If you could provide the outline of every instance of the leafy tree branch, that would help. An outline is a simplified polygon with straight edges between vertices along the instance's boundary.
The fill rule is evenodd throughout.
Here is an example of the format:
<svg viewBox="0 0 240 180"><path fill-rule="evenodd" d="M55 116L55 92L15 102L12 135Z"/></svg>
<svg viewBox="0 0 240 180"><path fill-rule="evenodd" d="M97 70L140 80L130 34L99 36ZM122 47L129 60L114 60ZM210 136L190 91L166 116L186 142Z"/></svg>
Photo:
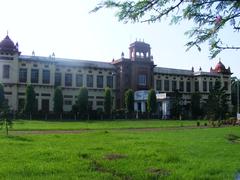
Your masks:
<svg viewBox="0 0 240 180"><path fill-rule="evenodd" d="M240 0L140 0L136 1L132 0L117 1L111 0L105 0L98 4L91 12L96 12L104 8L116 8L117 10L116 16L117 16L119 21L123 21L125 23L131 22L134 23L141 22L154 23L161 20L165 17L171 17L171 23L177 23L183 20L194 22L194 25L191 30L187 31L186 34L190 40L186 44L188 50L195 46L201 52L201 44L202 44L208 41L209 43L210 57L213 58L217 56L221 51L226 50L236 50L240 49L240 46L234 45L230 45L223 42L219 36L220 31L222 31L226 25L231 25L233 32L238 32L240 29Z"/></svg>

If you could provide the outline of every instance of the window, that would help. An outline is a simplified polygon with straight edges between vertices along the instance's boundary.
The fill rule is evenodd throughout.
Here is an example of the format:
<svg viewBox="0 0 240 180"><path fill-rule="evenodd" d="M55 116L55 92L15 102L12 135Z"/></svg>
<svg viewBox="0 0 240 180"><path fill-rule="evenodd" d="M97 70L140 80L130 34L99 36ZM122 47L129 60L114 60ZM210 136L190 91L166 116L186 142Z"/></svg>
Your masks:
<svg viewBox="0 0 240 180"><path fill-rule="evenodd" d="M203 91L206 92L207 90L207 81L203 81Z"/></svg>
<svg viewBox="0 0 240 180"><path fill-rule="evenodd" d="M180 81L179 84L179 91L182 91L183 93L184 89L184 81Z"/></svg>
<svg viewBox="0 0 240 180"><path fill-rule="evenodd" d="M64 103L66 105L72 105L72 101L70 100L65 100Z"/></svg>
<svg viewBox="0 0 240 180"><path fill-rule="evenodd" d="M226 80L224 83L224 89L227 90L228 90L228 82Z"/></svg>
<svg viewBox="0 0 240 180"><path fill-rule="evenodd" d="M103 88L103 76L97 76L97 88Z"/></svg>
<svg viewBox="0 0 240 180"><path fill-rule="evenodd" d="M27 69L25 68L20 68L19 71L19 82L24 83L28 82L27 81Z"/></svg>
<svg viewBox="0 0 240 180"><path fill-rule="evenodd" d="M156 83L156 90L161 91L162 91L162 81L161 80L157 80Z"/></svg>
<svg viewBox="0 0 240 180"><path fill-rule="evenodd" d="M146 86L146 75L140 74L138 77L138 85L142 86Z"/></svg>
<svg viewBox="0 0 240 180"><path fill-rule="evenodd" d="M169 91L169 80L164 80L164 91Z"/></svg>
<svg viewBox="0 0 240 180"><path fill-rule="evenodd" d="M65 76L65 86L72 86L72 74L68 73L66 73Z"/></svg>
<svg viewBox="0 0 240 180"><path fill-rule="evenodd" d="M93 75L87 75L87 87L93 87Z"/></svg>
<svg viewBox="0 0 240 180"><path fill-rule="evenodd" d="M39 75L39 70L37 69L32 69L31 72L31 83L38 83Z"/></svg>
<svg viewBox="0 0 240 180"><path fill-rule="evenodd" d="M195 92L198 92L199 90L199 82L197 81L195 81Z"/></svg>
<svg viewBox="0 0 240 180"><path fill-rule="evenodd" d="M103 101L97 101L97 106L102 106L103 105Z"/></svg>
<svg viewBox="0 0 240 180"><path fill-rule="evenodd" d="M42 83L45 84L49 84L50 82L50 70L43 70L42 79Z"/></svg>
<svg viewBox="0 0 240 180"><path fill-rule="evenodd" d="M83 75L79 74L76 74L76 87L82 87L83 85Z"/></svg>
<svg viewBox="0 0 240 180"><path fill-rule="evenodd" d="M174 81L172 81L172 91L176 91L177 87L177 83L174 79Z"/></svg>
<svg viewBox="0 0 240 180"><path fill-rule="evenodd" d="M21 98L19 99L18 100L18 110L19 112L24 109L25 99Z"/></svg>
<svg viewBox="0 0 240 180"><path fill-rule="evenodd" d="M42 111L45 112L49 112L49 99L42 99Z"/></svg>
<svg viewBox="0 0 240 180"><path fill-rule="evenodd" d="M189 81L187 81L187 92L191 92L191 82Z"/></svg>
<svg viewBox="0 0 240 180"><path fill-rule="evenodd" d="M213 88L213 82L211 80L209 83L209 90L210 92Z"/></svg>
<svg viewBox="0 0 240 180"><path fill-rule="evenodd" d="M8 79L9 79L10 75L10 65L3 65L3 78Z"/></svg>
<svg viewBox="0 0 240 180"><path fill-rule="evenodd" d="M111 76L107 76L107 87L112 88L113 88L113 77Z"/></svg>
<svg viewBox="0 0 240 180"><path fill-rule="evenodd" d="M55 86L61 86L61 76L62 78L61 74L62 73L55 73Z"/></svg>

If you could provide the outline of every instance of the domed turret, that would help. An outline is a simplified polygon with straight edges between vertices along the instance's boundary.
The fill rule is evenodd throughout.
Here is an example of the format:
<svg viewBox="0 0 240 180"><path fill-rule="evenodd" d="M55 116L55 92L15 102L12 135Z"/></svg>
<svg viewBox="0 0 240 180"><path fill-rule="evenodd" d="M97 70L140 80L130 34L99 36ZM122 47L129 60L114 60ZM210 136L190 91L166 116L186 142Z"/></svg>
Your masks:
<svg viewBox="0 0 240 180"><path fill-rule="evenodd" d="M0 42L0 52L9 53L16 53L20 52L18 50L18 44L14 45L14 42L10 39L8 35Z"/></svg>
<svg viewBox="0 0 240 180"><path fill-rule="evenodd" d="M229 74L231 74L230 68L228 69L226 69L222 62L219 60L219 61L216 65L214 69L212 71L216 73Z"/></svg>

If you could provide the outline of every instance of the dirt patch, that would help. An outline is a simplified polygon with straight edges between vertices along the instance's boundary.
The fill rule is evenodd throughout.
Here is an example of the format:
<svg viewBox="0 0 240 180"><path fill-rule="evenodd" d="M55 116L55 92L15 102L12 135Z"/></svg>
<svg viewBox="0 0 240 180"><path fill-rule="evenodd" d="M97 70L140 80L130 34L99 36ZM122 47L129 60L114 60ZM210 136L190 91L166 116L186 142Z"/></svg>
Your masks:
<svg viewBox="0 0 240 180"><path fill-rule="evenodd" d="M77 134L85 132L94 131L94 130L87 129L83 129L81 130L23 130L17 131L19 130L10 131L10 134L14 135L25 134Z"/></svg>
<svg viewBox="0 0 240 180"><path fill-rule="evenodd" d="M156 177L165 177L170 175L170 171L162 168L151 168L147 170L148 174L149 172L150 174L155 176Z"/></svg>
<svg viewBox="0 0 240 180"><path fill-rule="evenodd" d="M200 129L204 129L209 128L211 127L203 126L179 126L175 127L158 127L140 128L122 128L104 129L88 129L70 130L14 130L9 132L9 134L13 135L36 134L77 134L87 132L101 132L101 131L106 134L110 133L112 131L126 131L139 132L158 131L167 131L174 130L172 131L179 130L183 130ZM223 128L227 126L221 126L223 127L219 127L219 128Z"/></svg>
<svg viewBox="0 0 240 180"><path fill-rule="evenodd" d="M233 134L228 134L226 137L227 140L233 143L240 143L240 136Z"/></svg>
<svg viewBox="0 0 240 180"><path fill-rule="evenodd" d="M116 177L117 177L124 180L132 180L132 177L129 176L123 173L117 172L116 170L112 169L105 168L105 167L95 160L93 160L90 164L90 169L93 171L95 171L103 173L109 173Z"/></svg>
<svg viewBox="0 0 240 180"><path fill-rule="evenodd" d="M121 154L109 154L105 155L104 159L110 160L114 160L126 158L128 156Z"/></svg>

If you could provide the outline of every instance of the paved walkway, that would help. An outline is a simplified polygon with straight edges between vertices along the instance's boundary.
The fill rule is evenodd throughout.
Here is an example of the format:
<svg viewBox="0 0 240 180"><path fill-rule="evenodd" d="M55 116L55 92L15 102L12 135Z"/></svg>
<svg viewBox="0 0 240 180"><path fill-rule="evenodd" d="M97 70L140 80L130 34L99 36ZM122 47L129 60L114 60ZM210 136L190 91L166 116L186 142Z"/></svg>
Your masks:
<svg viewBox="0 0 240 180"><path fill-rule="evenodd" d="M182 127L162 127L138 128L121 128L103 129L88 129L70 130L15 130L9 131L9 134L15 135L32 134L77 134L87 132L106 131L133 131L138 132L155 131L178 130L197 129L203 129L210 128L212 127L202 126L186 126Z"/></svg>

